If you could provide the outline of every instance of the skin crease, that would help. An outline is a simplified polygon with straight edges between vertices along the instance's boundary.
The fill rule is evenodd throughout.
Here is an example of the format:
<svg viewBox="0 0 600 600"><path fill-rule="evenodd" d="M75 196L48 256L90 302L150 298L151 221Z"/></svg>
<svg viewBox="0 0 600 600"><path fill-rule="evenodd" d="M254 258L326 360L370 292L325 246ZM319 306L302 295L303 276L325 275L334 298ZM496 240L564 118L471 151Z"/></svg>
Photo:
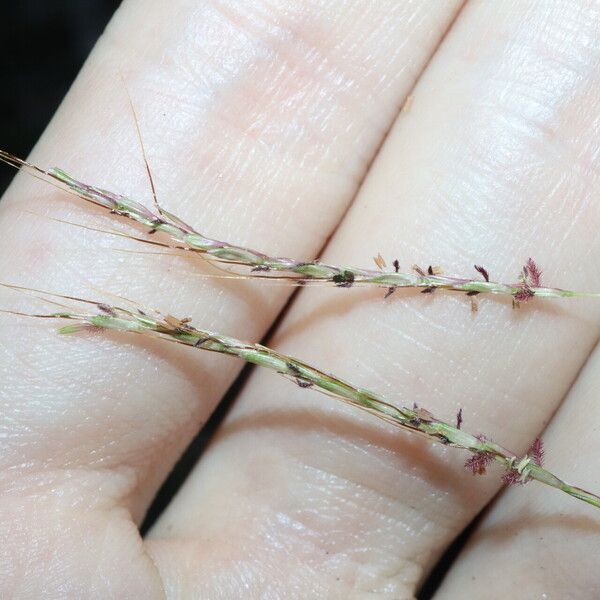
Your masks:
<svg viewBox="0 0 600 600"><path fill-rule="evenodd" d="M589 51L590 40L598 39L598 23L592 7L554 4L546 11L516 3L496 10L486 3L466 6L417 85L411 109L399 117L354 204L328 246L324 260L359 265L365 256L401 257L421 264L486 265L497 279L514 281L527 256L534 255L544 269L544 280L577 289L600 289L600 277L587 267L600 250L595 233L600 215L595 197L600 175L597 162L600 109L597 97L598 51ZM443 550L500 488L500 472L477 479L461 467L466 455L404 435L263 372L255 372L209 450L148 537L148 547L173 597L259 597L410 598ZM509 299L481 299L478 315L471 314L468 298L439 294L429 297L399 292L384 302L380 290L303 290L269 344L405 405L416 402L451 421L462 406L466 429L482 431L518 452L524 452L550 419L597 341L600 306L592 300L565 304L539 301L512 312ZM452 588L455 598L489 597L489 582L470 582L465 596L462 583L472 575L467 566ZM532 483L539 496L574 508L596 524L595 510ZM540 588L536 578L521 577L512 597L532 598ZM576 537L559 510L547 516L549 529L562 522L562 536ZM569 464L557 464L557 472L578 481ZM558 538L553 552L561 557Z"/></svg>
<svg viewBox="0 0 600 600"><path fill-rule="evenodd" d="M238 362L116 336L56 337L51 324L0 316L3 438L0 513L0 587L8 598L178 598L410 598L442 550L498 489L498 477L473 478L460 467L465 456L395 432L364 415L268 374L255 373L206 456L144 543L135 527L161 480L236 374ZM37 163L60 165L85 180L139 197L149 197L133 128L115 71L121 70L134 97L158 188L166 207L213 235L281 254L314 256L337 225L393 117L457 11L458 5L381 3L257 4L245 11L226 5L173 2L168 21L157 3L128 2L121 9L33 155ZM325 259L360 264L378 253L410 263L445 265L460 272L482 262L497 279L513 279L529 254L542 265L546 282L577 289L600 289L600 279L587 267L596 257L599 107L593 91L598 78L597 20L592 4L550 3L534 7L510 3L467 5L418 82L410 110L400 115L358 196L327 248ZM536 302L516 313L502 300L483 300L475 317L464 298L441 293L429 298L398 292L384 302L380 290L303 290L270 344L403 403L416 401L450 420L462 405L467 429L482 430L520 452L548 422L597 340L599 307L592 301ZM35 212L107 226L113 221L21 176L3 201L0 216L0 273L11 282L90 296L90 288L116 292L242 338L259 339L289 294L289 289L193 280L189 261L114 253L115 241L22 213L38 200ZM557 464L577 484L593 466L590 461L579 471ZM30 302L2 291L0 304L21 308ZM594 511L562 498L568 508L596 520ZM484 580L469 583L472 598L488 592ZM518 592L539 591L539 580L523 579ZM550 512L547 528L561 522L561 510ZM539 487L540 502L559 494Z"/></svg>
<svg viewBox="0 0 600 600"><path fill-rule="evenodd" d="M208 233L279 254L314 257L334 230L412 86L459 9L461 3L410 3L353 1L333 2L170 2L167 19L164 2L124 1L30 159L42 165L59 165L81 179L150 202L149 188L126 91L132 95L161 202L168 208ZM0 457L0 596L14 598L164 598L172 583L162 580L135 527L161 482L239 372L241 362L189 352L172 346L116 336L59 337L49 321L26 321L5 314L0 315L0 432L3 442ZM44 216L113 229L114 219L21 174L0 205L0 271L5 282L116 301L108 293L123 295L162 310L198 316L206 327L259 341L292 292L290 287L262 287L193 277L198 265L189 260L117 252L123 249L140 250L140 246L47 220ZM40 311L40 303L1 289L0 307Z"/></svg>
<svg viewBox="0 0 600 600"><path fill-rule="evenodd" d="M475 597L484 589L495 590L491 598L517 597L524 585L529 597L547 600L557 599L592 598L597 595L598 583L596 547L600 524L593 512L561 495L546 495L540 486L529 486L525 489L512 490L502 495L478 528L477 533L458 560L436 597L440 599ZM565 473L588 489L599 489L600 480L596 466L600 443L597 436L600 417L597 392L600 384L600 351L596 348L544 436L549 453L547 460L550 467Z"/></svg>

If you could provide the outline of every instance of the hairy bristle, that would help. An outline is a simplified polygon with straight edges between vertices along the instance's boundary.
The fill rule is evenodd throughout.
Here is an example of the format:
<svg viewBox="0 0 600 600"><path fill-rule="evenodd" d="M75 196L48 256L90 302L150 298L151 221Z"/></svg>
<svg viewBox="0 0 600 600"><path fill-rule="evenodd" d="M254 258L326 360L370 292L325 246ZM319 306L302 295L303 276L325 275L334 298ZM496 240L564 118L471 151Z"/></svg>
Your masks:
<svg viewBox="0 0 600 600"><path fill-rule="evenodd" d="M471 471L475 475L482 475L486 473L486 469L493 460L493 456L491 454L484 452L476 452L464 462L464 467Z"/></svg>
<svg viewBox="0 0 600 600"><path fill-rule="evenodd" d="M156 311L144 311L137 305L129 309L76 297L56 294L0 283L1 286L25 293L36 292L39 298L59 305L63 310L45 315L18 313L23 316L69 320L70 324L59 331L64 334L88 330L98 331L103 330L119 331L156 337L172 342L240 358L250 363L270 369L293 381L301 388L314 388L345 403L364 410L402 429L423 435L433 442L467 450L471 453L464 466L476 475L484 474L489 464L495 460L506 467L503 481L508 484L523 483L534 479L600 508L600 496L566 483L542 467L543 449L541 440L535 440L527 455L519 458L481 434L473 435L462 429L462 411L458 411L455 424L444 422L426 409L413 404L412 409L392 404L376 393L360 388L297 359L261 345L248 343L217 333L193 327L189 317L182 318ZM66 304L55 302L55 298L81 303L94 307L95 313L71 312Z"/></svg>
<svg viewBox="0 0 600 600"><path fill-rule="evenodd" d="M544 447L543 440L539 437L537 437L532 444L528 451L528 454L536 465L541 466L543 465L544 453Z"/></svg>
<svg viewBox="0 0 600 600"><path fill-rule="evenodd" d="M462 410L462 406L458 411L456 417L456 427L457 429L461 429L461 426L463 422Z"/></svg>
<svg viewBox="0 0 600 600"><path fill-rule="evenodd" d="M521 288L514 294L514 299L518 302L526 302L535 296L534 292L530 289L531 288L524 283Z"/></svg>
<svg viewBox="0 0 600 600"><path fill-rule="evenodd" d="M541 283L542 272L536 263L532 258L528 258L523 268L523 273L525 281L529 287L540 287Z"/></svg>
<svg viewBox="0 0 600 600"><path fill-rule="evenodd" d="M505 472L502 476L502 480L504 484L508 486L515 485L523 485L525 482L521 477L517 470L512 468Z"/></svg>

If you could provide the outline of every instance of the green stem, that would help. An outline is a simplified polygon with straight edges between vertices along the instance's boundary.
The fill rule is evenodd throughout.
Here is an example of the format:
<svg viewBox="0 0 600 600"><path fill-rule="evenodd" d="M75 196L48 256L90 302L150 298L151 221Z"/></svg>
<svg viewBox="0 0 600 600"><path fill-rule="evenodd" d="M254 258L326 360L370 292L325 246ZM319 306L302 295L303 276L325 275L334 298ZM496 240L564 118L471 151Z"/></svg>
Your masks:
<svg viewBox="0 0 600 600"><path fill-rule="evenodd" d="M60 333L71 333L88 328L105 329L153 335L202 350L235 356L245 361L276 372L291 379L304 388L313 387L408 431L419 433L438 443L466 450L478 457L499 462L522 483L532 480L554 487L574 497L600 508L600 497L592 493L566 483L536 463L531 455L520 457L482 436L475 436L454 425L441 420L422 408L398 407L386 401L382 396L363 388L358 388L345 381L294 358L258 344L247 343L225 335L193 327L188 321L159 315L150 316L145 312L136 312L126 309L98 304L100 314L85 314L65 312L39 316L73 320L79 323L61 328Z"/></svg>
<svg viewBox="0 0 600 600"><path fill-rule="evenodd" d="M150 233L161 232L175 242L179 248L201 254L208 259L221 263L249 268L248 275L258 278L283 278L302 283L328 283L340 287L351 287L357 285L369 285L387 288L389 294L399 288L419 288L426 292L442 289L464 293L472 296L480 294L501 294L511 296L516 304L535 296L552 298L567 297L600 297L598 293L579 292L554 288L526 285L522 283L506 284L487 280L487 272L484 280L452 277L436 274L430 270L423 270L416 268L415 272L403 273L397 269L387 271L326 264L318 260L303 261L282 257L273 257L256 250L209 238L205 236L177 217L157 207L157 211L151 211L143 205L125 196L83 183L58 168L45 170L0 150L0 160L18 168L23 168L43 179L57 182L67 190L80 198L110 210L114 214L131 220L148 228Z"/></svg>

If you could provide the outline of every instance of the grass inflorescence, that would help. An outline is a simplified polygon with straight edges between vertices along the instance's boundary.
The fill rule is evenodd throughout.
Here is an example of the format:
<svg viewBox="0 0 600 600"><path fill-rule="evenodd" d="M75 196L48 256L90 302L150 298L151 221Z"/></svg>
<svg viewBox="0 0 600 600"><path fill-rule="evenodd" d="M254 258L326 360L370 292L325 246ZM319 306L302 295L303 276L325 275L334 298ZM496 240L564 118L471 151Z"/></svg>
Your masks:
<svg viewBox="0 0 600 600"><path fill-rule="evenodd" d="M69 309L53 313L26 316L74 321L59 331L64 334L87 330L114 330L152 336L205 351L226 354L274 371L292 380L301 388L312 388L367 412L401 429L419 434L437 443L469 451L465 467L474 474L483 475L491 463L500 463L505 469L502 481L508 485L525 483L536 480L600 508L600 496L564 482L542 466L543 443L538 437L525 455L519 456L481 434L474 435L463 430L462 409L458 413L454 424L439 419L425 408L396 406L374 392L353 385L290 356L285 355L259 344L246 343L232 337L194 327L190 320L163 315L155 311L134 310L63 295L46 294L45 298L61 298L94 306L94 312L80 312ZM283 257L274 257L259 251L207 237L175 215L164 210L158 204L151 175L146 162L155 203L155 211L125 196L80 181L58 168L44 169L0 150L0 161L19 168L79 198L109 210L111 214L134 221L147 229L145 238L119 234L138 241L198 254L212 262L246 269L243 277L261 280L279 280L297 285L328 284L341 288L367 285L385 288L385 297L392 295L399 288L415 288L428 295L440 289L462 293L472 299L481 294L500 294L511 296L514 308L536 297L556 298L567 297L600 297L598 293L579 292L542 286L541 270L531 257L523 266L516 283L503 283L491 281L486 267L474 265L477 278L445 276L438 267L421 268L414 264L409 272L401 272L399 261L394 259L390 271L381 254L374 258L378 270L326 264L318 260L301 261ZM155 240L155 233L166 235L168 241ZM17 286L0 284L13 289L26 290Z"/></svg>
<svg viewBox="0 0 600 600"><path fill-rule="evenodd" d="M503 283L490 280L487 269L479 265L474 265L478 278L446 276L436 267L421 268L414 264L409 272L401 272L398 259L392 262L393 269L389 271L385 260L379 255L374 259L378 269L371 269L326 264L318 260L303 261L290 258L270 256L260 251L207 237L178 217L162 209L157 203L154 211L140 203L125 196L79 181L59 168L43 169L0 150L0 160L18 168L23 168L36 176L51 182L82 199L109 210L114 215L126 218L146 227L149 237L158 232L170 237L171 243L163 243L152 240L152 244L198 253L208 260L227 265L246 268L246 277L261 279L278 279L297 284L329 284L341 288L369 285L386 288L385 298L400 288L415 288L428 295L439 289L462 293L472 298L481 294L498 294L510 296L515 307L535 297L553 298L576 297L600 297L598 293L581 292L542 286L541 271L533 259L529 258L522 269L517 282Z"/></svg>
<svg viewBox="0 0 600 600"><path fill-rule="evenodd" d="M419 434L436 443L465 450L471 454L464 466L474 474L482 475L492 462L500 463L505 469L502 480L507 484L522 484L535 480L555 488L592 505L600 508L600 496L566 483L542 466L543 446L541 439L536 439L527 453L519 456L481 434L471 434L463 429L462 410L457 413L455 424L441 420L425 408L414 405L410 407L396 406L375 392L355 386L331 374L326 373L294 357L283 354L260 344L244 342L226 335L194 327L189 318L179 318L140 308L130 309L69 296L44 294L49 297L75 301L94 308L93 312L80 312L68 308L59 312L26 316L74 321L58 330L64 335L89 330L112 330L150 336L202 350L237 357L249 363L274 371L296 383L300 388L317 390L367 412L403 430ZM6 287L19 290L24 288L2 284Z"/></svg>

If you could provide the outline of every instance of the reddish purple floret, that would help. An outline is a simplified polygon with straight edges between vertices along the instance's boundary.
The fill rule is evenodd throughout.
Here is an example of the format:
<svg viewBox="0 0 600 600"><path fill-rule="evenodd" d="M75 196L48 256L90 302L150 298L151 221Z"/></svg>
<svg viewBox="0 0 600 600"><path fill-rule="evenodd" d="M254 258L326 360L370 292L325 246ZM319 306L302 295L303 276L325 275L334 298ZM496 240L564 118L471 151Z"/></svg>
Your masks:
<svg viewBox="0 0 600 600"><path fill-rule="evenodd" d="M502 475L502 480L504 484L508 486L513 485L521 485L526 482L520 478L520 475L516 469L510 469Z"/></svg>
<svg viewBox="0 0 600 600"><path fill-rule="evenodd" d="M541 280L542 272L541 270L532 258L529 258L523 268L524 282L530 287L539 287L541 284Z"/></svg>
<svg viewBox="0 0 600 600"><path fill-rule="evenodd" d="M469 469L474 475L482 475L486 473L486 469L493 460L493 456L488 453L484 452L477 452L467 459L464 464L465 468Z"/></svg>
<svg viewBox="0 0 600 600"><path fill-rule="evenodd" d="M479 272L482 275L486 282L489 282L489 275L487 270L482 266L478 265L474 265L475 270Z"/></svg>
<svg viewBox="0 0 600 600"><path fill-rule="evenodd" d="M544 451L543 441L540 437L536 438L528 451L528 454L536 465L541 466L543 465Z"/></svg>
<svg viewBox="0 0 600 600"><path fill-rule="evenodd" d="M525 284L523 284L520 290L514 294L515 300L519 302L526 302L534 296L534 292Z"/></svg>
<svg viewBox="0 0 600 600"><path fill-rule="evenodd" d="M538 466L542 466L544 455L544 448L542 439L538 437L534 441L528 451L526 456L530 457L531 461ZM507 485L513 485L517 484L520 485L528 482L528 478L523 479L516 469L513 468L504 473L502 477L503 482Z"/></svg>
<svg viewBox="0 0 600 600"><path fill-rule="evenodd" d="M541 270L532 258L528 258L522 269L521 283L519 285L519 290L514 295L514 300L517 302L525 302L534 297L535 293L532 288L540 287L542 272Z"/></svg>

